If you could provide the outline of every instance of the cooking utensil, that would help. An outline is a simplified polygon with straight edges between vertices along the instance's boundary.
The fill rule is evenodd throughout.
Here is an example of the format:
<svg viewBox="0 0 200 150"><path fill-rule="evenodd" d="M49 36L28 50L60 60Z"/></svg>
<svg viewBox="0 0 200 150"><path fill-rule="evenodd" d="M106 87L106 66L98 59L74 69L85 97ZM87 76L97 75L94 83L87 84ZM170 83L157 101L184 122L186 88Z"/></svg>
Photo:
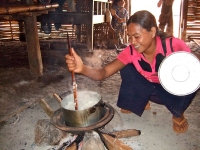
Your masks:
<svg viewBox="0 0 200 150"><path fill-rule="evenodd" d="M114 115L114 108L109 104L105 103L105 105L103 109L103 113L104 113L102 118L94 124L86 126L87 127L73 127L66 125L65 120L64 111L63 113L63 108L61 108L55 111L53 115L53 116L50 121L51 121L52 124L56 127L61 130L75 134L80 134L78 133L87 131L91 130L94 130L100 128L101 128L107 124L112 119Z"/></svg>
<svg viewBox="0 0 200 150"><path fill-rule="evenodd" d="M192 93L196 91L200 86L200 62L198 58L193 54L188 52L178 51L180 52L175 52L165 58L162 62L159 68L158 75L161 84L165 90L172 94L180 96L187 95Z"/></svg>
<svg viewBox="0 0 200 150"><path fill-rule="evenodd" d="M78 110L78 106L77 95L77 84L76 83L74 71L71 71L72 80L73 86L73 87L74 98L75 110ZM71 44L70 44L68 32L67 33L68 47L71 57L73 54L72 53Z"/></svg>
<svg viewBox="0 0 200 150"><path fill-rule="evenodd" d="M98 93L91 91L81 91L77 92L78 96L79 110L74 110L73 103L73 94L70 94L63 98L62 97L61 107L63 108L64 118L65 122L67 126L76 127L85 127L94 124L102 118L105 112L104 111L104 103L101 99L101 97Z"/></svg>

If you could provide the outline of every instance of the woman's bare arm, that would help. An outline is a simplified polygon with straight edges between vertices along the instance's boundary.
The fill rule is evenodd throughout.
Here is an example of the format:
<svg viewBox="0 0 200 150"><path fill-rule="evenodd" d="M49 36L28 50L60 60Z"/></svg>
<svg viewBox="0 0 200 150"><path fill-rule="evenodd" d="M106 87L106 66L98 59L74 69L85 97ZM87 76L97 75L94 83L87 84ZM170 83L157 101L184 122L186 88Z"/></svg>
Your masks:
<svg viewBox="0 0 200 150"><path fill-rule="evenodd" d="M72 52L73 56L68 55L64 56L66 57L66 63L69 70L70 71L74 71L75 73L79 73L84 75L94 80L102 80L112 75L123 68L125 65L117 59L116 59L105 66L100 68L96 68L84 65L80 57L80 55L79 57L73 49L72 48Z"/></svg>

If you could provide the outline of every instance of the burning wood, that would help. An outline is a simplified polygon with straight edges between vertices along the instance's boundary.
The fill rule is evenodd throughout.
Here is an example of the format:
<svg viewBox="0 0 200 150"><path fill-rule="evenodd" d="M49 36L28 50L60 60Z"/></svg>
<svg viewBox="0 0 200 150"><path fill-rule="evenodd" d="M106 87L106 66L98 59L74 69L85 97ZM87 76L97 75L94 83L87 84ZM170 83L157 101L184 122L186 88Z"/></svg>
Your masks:
<svg viewBox="0 0 200 150"><path fill-rule="evenodd" d="M105 144L108 149L109 150L132 150L132 148L125 144L120 140L112 137L107 134L102 134L100 135L102 140Z"/></svg>
<svg viewBox="0 0 200 150"><path fill-rule="evenodd" d="M101 150L105 149L105 147L109 150L132 150L132 148L127 145L117 138L123 138L140 135L141 132L138 130L132 129L117 131L110 132L106 132L105 129L93 129L86 131L76 133L78 134L72 135L67 133L67 132L60 130L54 126L47 120L39 120L36 126L35 135L35 141L37 145L41 145L42 144L47 143L51 145L56 145L59 143L61 143L57 150L75 150L79 149L84 150L91 150L96 149ZM38 101L42 108L45 112L50 118L53 116L54 112L44 99L42 99ZM61 99L57 94L53 94L56 99L59 103L60 104ZM67 137L69 139L63 142L63 138L64 138ZM117 117L115 119L120 120ZM70 140L69 136L71 136ZM107 127L109 124L108 122Z"/></svg>
<svg viewBox="0 0 200 150"><path fill-rule="evenodd" d="M141 134L141 131L139 130L132 129L129 129L120 131L112 132L110 133L114 135L118 138L125 138L135 136L137 136Z"/></svg>
<svg viewBox="0 0 200 150"><path fill-rule="evenodd" d="M38 101L42 108L45 112L50 118L52 117L54 112L44 99L41 99Z"/></svg>
<svg viewBox="0 0 200 150"><path fill-rule="evenodd" d="M53 95L54 97L58 102L61 107L62 98L61 100L61 98L58 94L54 93Z"/></svg>
<svg viewBox="0 0 200 150"><path fill-rule="evenodd" d="M80 134L76 136L74 140L70 140L66 142L65 142L56 150L64 150L62 149L67 150L77 150L84 137L85 133L80 133Z"/></svg>

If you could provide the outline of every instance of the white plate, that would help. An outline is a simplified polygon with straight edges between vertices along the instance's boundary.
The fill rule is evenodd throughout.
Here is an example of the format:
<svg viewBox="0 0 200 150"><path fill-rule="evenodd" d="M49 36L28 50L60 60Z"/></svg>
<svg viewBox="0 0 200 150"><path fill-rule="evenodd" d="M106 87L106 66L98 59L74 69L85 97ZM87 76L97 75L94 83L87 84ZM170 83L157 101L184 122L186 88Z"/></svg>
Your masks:
<svg viewBox="0 0 200 150"><path fill-rule="evenodd" d="M182 52L175 52L165 58L162 62L160 66L158 71L158 75L160 82L164 89L168 91L169 93L180 96L187 95L192 93L196 91L200 86L200 62L198 58L194 55L192 53L186 52L180 51Z"/></svg>

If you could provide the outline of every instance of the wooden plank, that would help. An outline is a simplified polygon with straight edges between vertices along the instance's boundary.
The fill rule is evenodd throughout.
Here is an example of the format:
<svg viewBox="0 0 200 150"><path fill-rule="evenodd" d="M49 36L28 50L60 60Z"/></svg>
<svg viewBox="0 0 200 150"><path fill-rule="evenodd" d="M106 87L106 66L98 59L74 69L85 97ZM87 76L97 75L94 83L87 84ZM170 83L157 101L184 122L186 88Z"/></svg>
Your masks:
<svg viewBox="0 0 200 150"><path fill-rule="evenodd" d="M187 34L200 34L200 31L198 30L187 30Z"/></svg>
<svg viewBox="0 0 200 150"><path fill-rule="evenodd" d="M196 39L200 39L200 36L198 35L194 36L189 36L188 38L193 40Z"/></svg>

